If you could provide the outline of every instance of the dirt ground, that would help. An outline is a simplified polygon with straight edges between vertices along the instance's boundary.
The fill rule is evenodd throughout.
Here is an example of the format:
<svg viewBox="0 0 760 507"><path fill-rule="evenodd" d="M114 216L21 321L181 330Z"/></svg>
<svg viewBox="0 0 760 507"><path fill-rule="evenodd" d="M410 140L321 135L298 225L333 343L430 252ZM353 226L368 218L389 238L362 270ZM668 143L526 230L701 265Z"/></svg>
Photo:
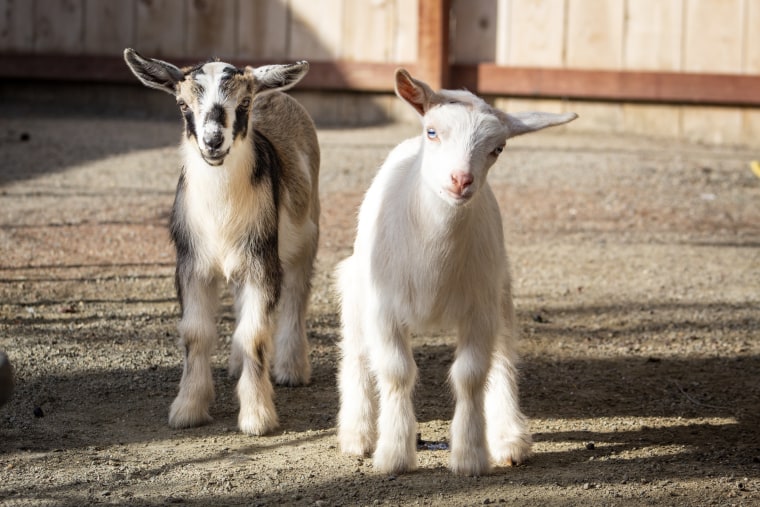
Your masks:
<svg viewBox="0 0 760 507"><path fill-rule="evenodd" d="M232 322L229 296L220 317L221 341L213 363L217 393L212 424L189 430L170 430L166 417L180 379L182 356L176 345L178 309L173 286L173 253L166 227L177 176L180 122L111 117L8 115L0 119L0 342L16 367L17 387L13 400L0 409L0 504L5 505L467 505L760 505L760 181L749 169L750 160L760 158L760 147L714 147L651 139L581 134L582 119L567 128L512 141L489 178L502 206L522 337L521 394L535 440L535 455L528 463L477 478L453 476L446 468L449 454L442 444L420 449L418 472L392 477L372 471L371 460L340 455L335 439L338 318L330 281L333 266L350 252L358 204L378 166L393 145L416 132L416 126L400 125L358 129L322 129L322 236L309 322L314 378L309 387L275 389L281 430L264 437L248 437L236 431L237 401L225 368ZM422 440L445 444L453 405L446 374L452 361L453 338L447 331L415 338L421 380L414 397Z"/></svg>

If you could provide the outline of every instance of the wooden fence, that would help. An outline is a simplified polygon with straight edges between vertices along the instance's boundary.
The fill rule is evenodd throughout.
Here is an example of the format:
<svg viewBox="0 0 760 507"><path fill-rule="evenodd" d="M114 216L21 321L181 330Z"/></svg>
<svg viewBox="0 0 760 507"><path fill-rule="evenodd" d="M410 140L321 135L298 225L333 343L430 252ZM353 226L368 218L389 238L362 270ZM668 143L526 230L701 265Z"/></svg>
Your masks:
<svg viewBox="0 0 760 507"><path fill-rule="evenodd" d="M257 63L308 58L313 66L301 89L337 91L391 92L393 70L402 64L436 87L463 87L491 96L563 101L550 107L584 109L592 123L624 129L628 124L649 132L647 117L667 124L656 133L689 134L704 113L725 132L711 138L751 140L760 134L760 0L99 0L0 0L0 78L44 79L133 82L119 56L123 47L134 47L145 54L188 64L214 55L237 63Z"/></svg>

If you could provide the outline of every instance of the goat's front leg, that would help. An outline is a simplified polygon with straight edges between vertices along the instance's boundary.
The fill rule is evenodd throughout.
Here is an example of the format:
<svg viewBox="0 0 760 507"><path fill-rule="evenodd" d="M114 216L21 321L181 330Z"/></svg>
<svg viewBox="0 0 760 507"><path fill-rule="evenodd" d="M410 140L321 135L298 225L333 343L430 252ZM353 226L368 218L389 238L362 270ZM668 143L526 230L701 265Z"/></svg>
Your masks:
<svg viewBox="0 0 760 507"><path fill-rule="evenodd" d="M194 275L185 277L179 276L177 280L182 304L182 316L179 324L180 344L184 349L184 366L179 393L170 407L169 425L176 428L197 426L210 422L209 408L214 398L214 390L210 362L210 357L216 342L216 316L218 305L218 289L216 279L205 280Z"/></svg>
<svg viewBox="0 0 760 507"><path fill-rule="evenodd" d="M467 321L459 325L459 337L455 360L451 368L450 377L456 400L455 410L451 427L451 450L450 467L456 474L478 476L490 470L490 459L486 441L484 407L484 390L489 368L493 345L493 338L499 323L495 317L470 314Z"/></svg>
<svg viewBox="0 0 760 507"><path fill-rule="evenodd" d="M528 427L527 419L520 409L519 402L517 364L518 360L516 343L517 333L511 295L507 289L504 305L505 329L497 337L487 384L486 401L487 437L492 458L499 465L514 465L524 462L531 453L532 440Z"/></svg>
<svg viewBox="0 0 760 507"><path fill-rule="evenodd" d="M373 457L373 465L380 471L388 473L401 473L416 469L416 420L413 407L412 394L417 375L417 368L414 361L408 332L404 330L396 323L385 318L380 318L377 326L372 330L367 329L371 364L376 376L379 393L378 441Z"/></svg>
<svg viewBox="0 0 760 507"><path fill-rule="evenodd" d="M274 393L269 374L269 356L271 349L276 306L272 300L272 294L265 288L247 281L236 290L236 306L239 311L236 328L233 334L233 348L242 364L242 370L237 386L237 392L240 404L238 423L240 431L254 435L262 435L278 427L277 416L273 400Z"/></svg>
<svg viewBox="0 0 760 507"><path fill-rule="evenodd" d="M341 356L338 380L340 395L340 408L338 416L338 439L341 451L348 454L361 456L370 454L375 448L376 438L377 398L362 327L362 300L357 293L358 288L356 279L351 266L352 259L348 258L338 270L338 287L341 297L341 321L342 325Z"/></svg>

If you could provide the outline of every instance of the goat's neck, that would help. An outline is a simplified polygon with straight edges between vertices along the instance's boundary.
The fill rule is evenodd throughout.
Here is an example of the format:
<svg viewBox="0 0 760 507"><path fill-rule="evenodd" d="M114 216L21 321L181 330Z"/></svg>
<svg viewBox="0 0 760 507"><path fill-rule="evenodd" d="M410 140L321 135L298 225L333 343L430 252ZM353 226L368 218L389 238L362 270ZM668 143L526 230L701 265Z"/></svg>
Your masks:
<svg viewBox="0 0 760 507"><path fill-rule="evenodd" d="M252 211L257 201L252 196L253 188L251 184L251 176L254 169L254 157L241 146L235 147L226 158L222 166L210 166L202 158L196 149L191 146L186 146L185 157L187 182L194 206L200 206L201 213L208 215L204 222L215 223L217 227L225 227L233 222L245 221Z"/></svg>
<svg viewBox="0 0 760 507"><path fill-rule="evenodd" d="M413 201L413 205L409 207L413 225L426 237L441 239L460 236L460 232L463 228L467 228L472 216L472 202L464 206L453 206L445 201L428 185L423 181L419 171L414 171L416 182L410 187L415 190L410 197Z"/></svg>
<svg viewBox="0 0 760 507"><path fill-rule="evenodd" d="M232 149L221 166L212 166L205 162L194 146L187 144L185 148L185 156L193 183L203 186L207 192L216 194L217 198L230 197L237 193L250 187L251 176L254 170L254 158L251 151L242 146L237 146Z"/></svg>

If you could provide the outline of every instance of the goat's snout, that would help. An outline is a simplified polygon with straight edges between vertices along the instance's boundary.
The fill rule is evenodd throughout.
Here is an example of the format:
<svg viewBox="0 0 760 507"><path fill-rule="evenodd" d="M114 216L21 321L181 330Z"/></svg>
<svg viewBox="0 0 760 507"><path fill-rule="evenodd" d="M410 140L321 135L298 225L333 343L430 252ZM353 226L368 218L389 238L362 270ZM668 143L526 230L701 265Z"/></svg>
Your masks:
<svg viewBox="0 0 760 507"><path fill-rule="evenodd" d="M459 195L463 196L473 182L473 178L472 174L467 172L458 171L451 174L451 182L453 190Z"/></svg>
<svg viewBox="0 0 760 507"><path fill-rule="evenodd" d="M206 134L203 139L204 143L206 147L209 151L214 152L220 149L224 142L224 137L222 132L217 130Z"/></svg>

